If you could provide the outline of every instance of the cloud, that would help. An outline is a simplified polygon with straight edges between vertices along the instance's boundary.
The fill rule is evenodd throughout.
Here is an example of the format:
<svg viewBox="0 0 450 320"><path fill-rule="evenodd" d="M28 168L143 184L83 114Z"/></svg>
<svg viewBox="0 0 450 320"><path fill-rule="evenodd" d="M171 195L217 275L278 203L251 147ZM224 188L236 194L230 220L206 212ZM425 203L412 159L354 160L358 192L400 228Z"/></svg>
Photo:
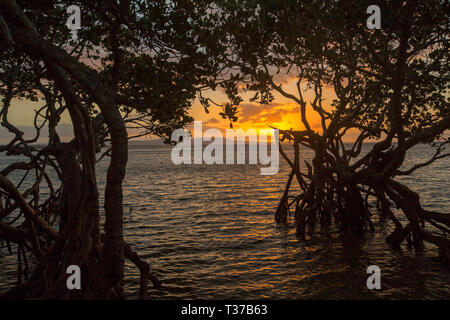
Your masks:
<svg viewBox="0 0 450 320"><path fill-rule="evenodd" d="M246 103L239 106L238 120L237 125L244 127L265 128L272 126L284 129L294 128L297 129L301 129L302 125L301 125L299 116L300 114L300 108L295 104L273 103L269 105L263 105Z"/></svg>
<svg viewBox="0 0 450 320"><path fill-rule="evenodd" d="M221 123L219 122L221 121L216 118L211 118L204 123L208 124L212 124Z"/></svg>

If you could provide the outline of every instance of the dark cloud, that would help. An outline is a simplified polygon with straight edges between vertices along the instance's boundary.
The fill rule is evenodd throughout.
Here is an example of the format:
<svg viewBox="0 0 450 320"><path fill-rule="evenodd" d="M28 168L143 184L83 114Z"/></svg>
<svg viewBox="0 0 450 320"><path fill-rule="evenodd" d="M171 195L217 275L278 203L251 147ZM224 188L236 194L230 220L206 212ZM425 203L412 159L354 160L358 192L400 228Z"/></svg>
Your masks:
<svg viewBox="0 0 450 320"><path fill-rule="evenodd" d="M241 123L258 124L265 123L268 125L278 122L282 122L284 116L290 114L294 115L298 115L300 110L299 110L298 106L290 104L273 103L269 105L250 104L248 103L240 105L238 116L239 118L238 122Z"/></svg>
<svg viewBox="0 0 450 320"><path fill-rule="evenodd" d="M238 115L240 123L241 122L245 122L249 121L254 117L262 113L267 112L271 113L278 109L279 112L283 112L283 109L284 105L279 103L273 103L269 105L263 105L257 104L245 103L239 105L239 111Z"/></svg>
<svg viewBox="0 0 450 320"><path fill-rule="evenodd" d="M216 118L210 118L210 119L205 122L205 123L210 124L221 123L219 122L221 121Z"/></svg>

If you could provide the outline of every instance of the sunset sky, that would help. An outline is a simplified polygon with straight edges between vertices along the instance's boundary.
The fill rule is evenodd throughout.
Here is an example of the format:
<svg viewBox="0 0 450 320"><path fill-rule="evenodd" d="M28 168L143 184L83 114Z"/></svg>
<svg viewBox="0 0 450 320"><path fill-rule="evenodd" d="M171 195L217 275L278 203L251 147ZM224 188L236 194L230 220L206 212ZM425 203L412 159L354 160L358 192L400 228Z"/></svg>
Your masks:
<svg viewBox="0 0 450 320"><path fill-rule="evenodd" d="M244 101L238 106L238 121L233 124L233 128L246 130L251 128L256 129L265 129L271 127L287 130L288 129L301 130L305 129L300 119L300 107L293 101L288 99L277 93L273 93L275 98L271 104L267 106L249 102L249 98L253 96L255 92L251 92L243 95ZM220 107L211 107L209 114L205 113L203 106L196 100L191 111L191 115L197 120L202 120L204 129L209 128L216 128L225 129L229 128L229 121L222 118L219 114L221 110ZM316 131L321 132L320 116L313 110L309 104L314 98L312 91L306 89L306 85L302 86L304 99L308 102L307 109L307 118L312 129ZM331 103L334 97L334 91L330 88L323 88L323 97L324 99L322 103L326 110L329 111ZM295 78L282 79L284 90L295 95L297 91ZM209 91L207 96L218 102L226 102L226 96L219 91L213 92ZM358 132L350 131L344 138L344 141L354 141Z"/></svg>
<svg viewBox="0 0 450 320"><path fill-rule="evenodd" d="M246 130L251 128L256 129L266 129L271 126L281 129L288 129L303 130L304 127L300 120L299 106L294 102L274 92L275 100L269 105L261 105L255 102L250 103L249 98L253 96L255 92L251 92L243 95L244 100L238 108L238 121L233 124L233 128ZM32 126L34 115L34 110L43 105L43 101L35 102L20 100L15 100L12 105L8 117L9 121L24 131L27 138L34 134L34 130ZM224 130L229 128L229 121L220 117L221 107L210 106L210 112L206 113L202 105L196 99L190 112L194 119L203 121L203 130L210 128L216 128ZM58 131L63 138L70 139L72 136L72 130L68 113L64 112ZM312 109L308 103L307 109L307 118L313 130L321 132L320 118ZM204 92L204 96L209 97L218 103L222 103L228 101L225 95L221 90L211 91ZM296 93L295 78L286 78L281 80L283 83L283 88L287 91L294 94ZM324 99L323 104L329 110L333 97L333 92L331 88L324 88L323 95ZM0 144L9 141L10 135L3 126L0 130ZM313 93L305 88L304 97L307 102L313 101ZM356 133L351 131L344 139L346 141L354 141ZM143 139L148 139L152 137L144 137Z"/></svg>

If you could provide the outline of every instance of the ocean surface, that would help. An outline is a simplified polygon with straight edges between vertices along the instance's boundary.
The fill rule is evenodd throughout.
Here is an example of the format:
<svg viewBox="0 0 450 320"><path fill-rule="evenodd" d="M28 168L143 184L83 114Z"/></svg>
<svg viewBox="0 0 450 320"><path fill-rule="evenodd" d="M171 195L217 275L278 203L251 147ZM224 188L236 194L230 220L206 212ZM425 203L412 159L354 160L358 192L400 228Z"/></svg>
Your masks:
<svg viewBox="0 0 450 320"><path fill-rule="evenodd" d="M286 225L277 225L274 220L274 214L286 182L289 168L280 156L280 172L272 176L261 176L259 165L174 165L171 160L171 147L142 142L130 146L128 169L124 186L125 239L144 258L150 262L152 271L163 283L162 290L151 289L150 296L155 299L450 299L450 271L439 262L435 245L427 244L422 252L416 252L404 244L400 250L393 250L384 240L393 229L393 224L374 212L372 219L377 231L368 234L363 239L344 239L333 231L331 240L318 234L305 241L297 239L293 220ZM450 213L450 161L444 159L417 171L413 176L402 178L405 183L420 194L423 207ZM2 248L0 262L0 291L15 282L15 257ZM130 298L137 298L139 283L139 271L133 264L126 262L125 288ZM406 168L431 156L433 151L429 146L421 145L412 149L405 164ZM366 286L367 275L366 270L369 265L378 265L381 270L381 290L369 290ZM97 173L100 190L104 188L108 160L99 163ZM18 158L0 155L0 169ZM301 160L311 159L311 153L306 149L301 149ZM285 147L289 155L292 148ZM399 215L401 221L406 221Z"/></svg>

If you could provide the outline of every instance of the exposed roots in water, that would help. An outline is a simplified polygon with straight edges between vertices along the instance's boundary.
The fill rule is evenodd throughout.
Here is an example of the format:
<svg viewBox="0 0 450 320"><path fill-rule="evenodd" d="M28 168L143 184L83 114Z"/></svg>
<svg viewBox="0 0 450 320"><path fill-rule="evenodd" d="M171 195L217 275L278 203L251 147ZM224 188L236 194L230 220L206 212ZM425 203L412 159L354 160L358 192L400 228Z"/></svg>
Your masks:
<svg viewBox="0 0 450 320"><path fill-rule="evenodd" d="M395 176L402 173L397 170L391 175L382 175L390 161L385 156L392 157L394 147L388 152L370 156L366 156L363 165L359 166L350 164L349 158L338 156L346 153L330 152L330 147L322 143L318 138L316 144L307 144L314 152L314 157L310 164L305 161L305 172L300 171L299 160L299 145L305 141L305 132L291 131L282 131L285 139L294 140L294 161L290 160L280 146L282 155L291 167L291 171L282 197L275 213L275 219L278 224L286 223L290 215L295 218L298 238L304 239L306 226L311 230L319 223L322 231L329 231L332 222L344 236L357 237L363 236L367 231L375 231L371 218L373 210L369 202L377 204L378 211L384 216L392 221L395 227L394 231L386 237L386 241L391 245L398 248L404 242L418 250L422 249L424 240L434 244L439 247L439 255L443 263L449 265L449 255L450 241L448 237L450 230L450 214L425 210L421 205L419 195L403 184L395 180ZM301 190L300 194L293 196L289 195L294 177L296 177ZM404 226L395 215L403 214L408 222ZM426 229L427 224L432 225L433 233ZM391 201L398 210L393 211Z"/></svg>

